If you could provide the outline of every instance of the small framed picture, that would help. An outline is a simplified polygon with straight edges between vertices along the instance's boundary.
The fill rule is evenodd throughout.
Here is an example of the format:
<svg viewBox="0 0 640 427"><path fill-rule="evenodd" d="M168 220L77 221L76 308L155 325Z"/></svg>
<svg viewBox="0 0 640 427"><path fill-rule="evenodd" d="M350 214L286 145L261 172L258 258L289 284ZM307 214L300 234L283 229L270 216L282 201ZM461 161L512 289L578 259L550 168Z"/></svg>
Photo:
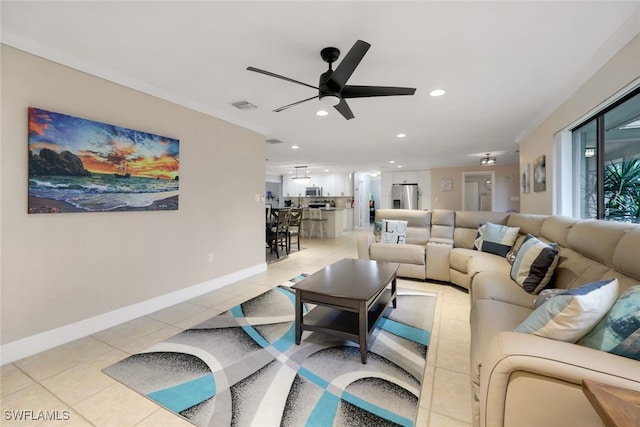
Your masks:
<svg viewBox="0 0 640 427"><path fill-rule="evenodd" d="M441 191L445 192L449 192L452 191L453 181L451 178L445 178L441 180Z"/></svg>
<svg viewBox="0 0 640 427"><path fill-rule="evenodd" d="M524 194L528 194L530 191L530 170L531 166L530 163L526 163L523 167L521 176L521 180L522 190Z"/></svg>
<svg viewBox="0 0 640 427"><path fill-rule="evenodd" d="M534 182L533 184L534 188L534 192L542 192L546 191L546 161L545 154L537 158L534 163Z"/></svg>

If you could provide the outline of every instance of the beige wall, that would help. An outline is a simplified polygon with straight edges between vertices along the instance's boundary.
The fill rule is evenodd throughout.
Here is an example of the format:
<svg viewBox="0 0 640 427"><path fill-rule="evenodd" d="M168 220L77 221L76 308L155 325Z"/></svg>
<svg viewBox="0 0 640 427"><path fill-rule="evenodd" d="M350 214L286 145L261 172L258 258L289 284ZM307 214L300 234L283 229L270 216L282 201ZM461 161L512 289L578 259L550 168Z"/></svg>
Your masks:
<svg viewBox="0 0 640 427"><path fill-rule="evenodd" d="M264 246L263 203L255 201L254 194L264 194L264 138L260 134L2 45L1 162L1 343L5 344L205 282L242 270L264 265ZM180 139L180 183L178 211L49 214L27 215L27 109L31 106ZM207 262L209 252L214 252L214 263Z"/></svg>
<svg viewBox="0 0 640 427"><path fill-rule="evenodd" d="M640 76L640 35L637 36L618 53L577 91L526 137L520 144L520 168L528 163L532 165L537 157L541 155L546 155L546 169L547 173L546 192L533 193L533 187L529 194L521 194L521 203L522 211L529 213L552 214L555 178L554 174L555 160L553 155L554 147L554 135L573 123L617 93L622 90Z"/></svg>
<svg viewBox="0 0 640 427"><path fill-rule="evenodd" d="M510 210L519 211L519 202L516 200L512 201L511 198L519 196L519 181L518 165L505 165L483 166L479 166L473 167L443 168L431 169L431 209L445 209L462 210L462 198L463 176L463 172L489 172L494 171L496 180L495 187L495 211L501 212L505 212ZM442 180L448 178L453 179L452 191L442 191L441 184ZM512 176L513 180L508 183L504 176Z"/></svg>

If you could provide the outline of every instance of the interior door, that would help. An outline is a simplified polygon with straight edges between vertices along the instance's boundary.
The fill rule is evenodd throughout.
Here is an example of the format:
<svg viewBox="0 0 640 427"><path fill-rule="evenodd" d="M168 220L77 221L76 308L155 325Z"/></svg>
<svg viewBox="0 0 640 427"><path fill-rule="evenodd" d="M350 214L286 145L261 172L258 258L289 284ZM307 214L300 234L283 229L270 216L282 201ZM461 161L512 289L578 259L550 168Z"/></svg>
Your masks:
<svg viewBox="0 0 640 427"><path fill-rule="evenodd" d="M470 182L465 182L464 186L465 190L464 193L465 193L463 210L468 211L476 211L480 210L480 200L479 183L474 181Z"/></svg>

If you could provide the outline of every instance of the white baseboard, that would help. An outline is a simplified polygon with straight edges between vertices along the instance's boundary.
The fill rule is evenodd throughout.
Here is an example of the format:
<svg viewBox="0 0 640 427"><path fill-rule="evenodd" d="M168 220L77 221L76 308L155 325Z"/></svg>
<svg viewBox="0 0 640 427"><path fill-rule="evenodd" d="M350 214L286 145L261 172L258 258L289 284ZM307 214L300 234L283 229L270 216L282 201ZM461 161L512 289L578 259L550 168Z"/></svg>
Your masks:
<svg viewBox="0 0 640 427"><path fill-rule="evenodd" d="M160 296L71 324L37 334L0 346L0 365L4 365L75 340L162 309L193 298L263 272L267 270L267 264L263 263L196 285Z"/></svg>

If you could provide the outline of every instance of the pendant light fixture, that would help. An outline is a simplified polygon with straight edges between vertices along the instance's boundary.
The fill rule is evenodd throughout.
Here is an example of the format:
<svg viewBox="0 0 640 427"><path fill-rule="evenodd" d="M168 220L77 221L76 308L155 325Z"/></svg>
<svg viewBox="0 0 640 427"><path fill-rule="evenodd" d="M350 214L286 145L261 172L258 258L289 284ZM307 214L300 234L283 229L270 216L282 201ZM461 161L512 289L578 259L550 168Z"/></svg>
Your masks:
<svg viewBox="0 0 640 427"><path fill-rule="evenodd" d="M310 177L306 175L307 171L307 166L295 166L296 176L294 177L292 177L292 179L301 180L305 180L310 179ZM303 175L301 176L299 175L299 171L302 171Z"/></svg>
<svg viewBox="0 0 640 427"><path fill-rule="evenodd" d="M491 156L491 153L485 153L486 157L482 158L480 162L481 165L492 165L496 164L496 158L495 156Z"/></svg>

